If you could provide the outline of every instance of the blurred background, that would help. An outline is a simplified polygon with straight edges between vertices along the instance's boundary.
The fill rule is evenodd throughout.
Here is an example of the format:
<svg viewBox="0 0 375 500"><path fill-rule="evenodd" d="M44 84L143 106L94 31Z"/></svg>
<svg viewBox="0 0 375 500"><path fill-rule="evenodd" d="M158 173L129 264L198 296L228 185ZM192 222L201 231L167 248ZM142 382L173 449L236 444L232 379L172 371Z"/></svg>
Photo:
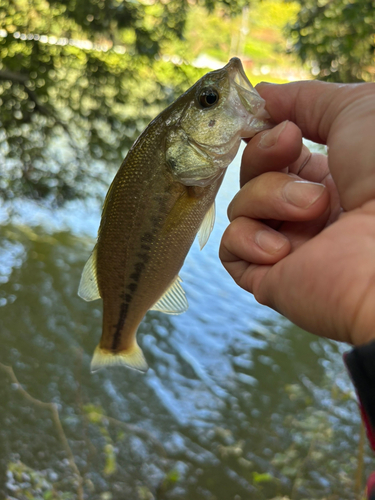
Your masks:
<svg viewBox="0 0 375 500"><path fill-rule="evenodd" d="M354 394L340 357L347 348L305 333L240 290L222 268L217 256L220 239L227 224L226 208L238 188L240 153L232 164L217 199L217 221L212 235L202 254L194 243L181 273L190 306L189 312L174 318L154 312L148 313L137 334L151 369L144 375L117 367L90 374L89 361L101 335L101 302L85 303L76 295L81 272L95 241L103 197L127 150L149 121L208 70L220 68L233 56L239 56L253 85L263 80L277 83L312 78L345 82L375 81L375 2L368 0L253 0L0 0L0 495L0 499L189 500L358 500L363 498L365 476L374 464L364 439ZM324 151L319 145L309 144L313 150Z"/></svg>

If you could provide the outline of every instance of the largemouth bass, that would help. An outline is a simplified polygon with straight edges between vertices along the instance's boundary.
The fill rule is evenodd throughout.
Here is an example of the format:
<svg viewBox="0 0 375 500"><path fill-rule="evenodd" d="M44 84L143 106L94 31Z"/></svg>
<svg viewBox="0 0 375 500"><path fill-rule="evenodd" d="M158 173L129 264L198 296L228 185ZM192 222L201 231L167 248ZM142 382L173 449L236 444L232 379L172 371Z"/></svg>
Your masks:
<svg viewBox="0 0 375 500"><path fill-rule="evenodd" d="M169 314L179 314L187 310L188 305L178 274L197 232L201 249L208 239L213 227L215 214L214 201L227 167L237 153L242 138L248 138L271 126L264 108L265 103L247 79L239 59L234 57L224 68L205 75L152 121L135 142L124 160L109 189L104 204L97 242L83 271L78 293L86 301L103 298L103 329L100 342L95 351L91 365L92 372L106 365L124 365L143 372L149 368L136 340L137 328L148 310L157 310Z"/></svg>

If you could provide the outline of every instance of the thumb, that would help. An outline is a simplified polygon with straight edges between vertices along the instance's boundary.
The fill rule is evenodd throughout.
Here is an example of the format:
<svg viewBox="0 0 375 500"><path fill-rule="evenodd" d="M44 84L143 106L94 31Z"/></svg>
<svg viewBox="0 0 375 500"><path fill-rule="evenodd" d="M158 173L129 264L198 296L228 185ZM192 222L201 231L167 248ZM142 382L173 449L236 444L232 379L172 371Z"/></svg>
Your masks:
<svg viewBox="0 0 375 500"><path fill-rule="evenodd" d="M266 101L266 108L276 123L286 120L293 121L302 131L304 137L313 141L327 145L329 149L328 155L329 167L339 192L343 208L347 210L357 208L366 202L375 198L375 141L373 136L375 129L375 84L370 83L360 84L337 84L314 81L307 81L281 85L265 84L259 84L256 89Z"/></svg>

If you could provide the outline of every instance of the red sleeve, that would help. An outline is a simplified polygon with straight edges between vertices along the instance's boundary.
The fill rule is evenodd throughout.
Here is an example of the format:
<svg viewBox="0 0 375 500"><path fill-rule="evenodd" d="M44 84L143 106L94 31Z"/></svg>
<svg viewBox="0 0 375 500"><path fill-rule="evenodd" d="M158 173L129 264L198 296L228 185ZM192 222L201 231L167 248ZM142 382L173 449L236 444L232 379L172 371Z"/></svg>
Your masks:
<svg viewBox="0 0 375 500"><path fill-rule="evenodd" d="M366 426L367 434L371 447L375 452L375 342L357 347L344 355L344 360L357 393L360 407L363 419Z"/></svg>
<svg viewBox="0 0 375 500"><path fill-rule="evenodd" d="M375 452L375 342L372 343L357 347L344 355L344 360L356 391L363 420L365 425L369 442ZM367 483L367 496L368 500L375 500L375 473L371 473Z"/></svg>

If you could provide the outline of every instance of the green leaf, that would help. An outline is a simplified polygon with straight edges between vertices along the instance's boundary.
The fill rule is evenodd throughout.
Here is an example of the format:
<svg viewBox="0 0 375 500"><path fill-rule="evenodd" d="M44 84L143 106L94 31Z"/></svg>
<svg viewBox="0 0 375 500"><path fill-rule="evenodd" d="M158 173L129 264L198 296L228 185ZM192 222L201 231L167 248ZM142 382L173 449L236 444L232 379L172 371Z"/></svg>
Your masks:
<svg viewBox="0 0 375 500"><path fill-rule="evenodd" d="M252 477L253 475L253 480L254 484L257 484L270 482L274 481L275 478L273 476L268 473L263 473L253 472Z"/></svg>

